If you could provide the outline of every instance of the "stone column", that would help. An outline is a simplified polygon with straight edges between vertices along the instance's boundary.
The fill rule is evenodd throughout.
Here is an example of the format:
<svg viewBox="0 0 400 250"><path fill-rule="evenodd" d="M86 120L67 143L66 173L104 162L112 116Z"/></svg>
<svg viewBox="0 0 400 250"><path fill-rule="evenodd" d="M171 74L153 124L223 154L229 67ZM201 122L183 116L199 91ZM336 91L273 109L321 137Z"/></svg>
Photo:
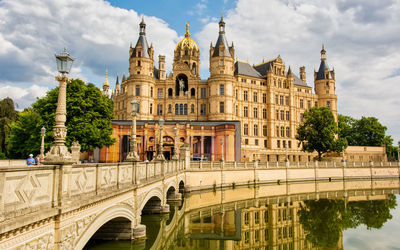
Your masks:
<svg viewBox="0 0 400 250"><path fill-rule="evenodd" d="M179 150L178 152L179 143L178 128L176 127L174 127L174 133L175 137L174 142L174 154L172 158L174 160L179 160Z"/></svg>
<svg viewBox="0 0 400 250"><path fill-rule="evenodd" d="M67 133L67 128L65 127L66 117L67 112L66 109L66 88L69 81L68 77L64 76L58 76L55 78L59 83L59 89L57 106L55 116L55 125L53 129L54 137L54 144L46 155L44 160L44 164L67 164L73 162L71 153L70 153L65 145L65 140Z"/></svg>

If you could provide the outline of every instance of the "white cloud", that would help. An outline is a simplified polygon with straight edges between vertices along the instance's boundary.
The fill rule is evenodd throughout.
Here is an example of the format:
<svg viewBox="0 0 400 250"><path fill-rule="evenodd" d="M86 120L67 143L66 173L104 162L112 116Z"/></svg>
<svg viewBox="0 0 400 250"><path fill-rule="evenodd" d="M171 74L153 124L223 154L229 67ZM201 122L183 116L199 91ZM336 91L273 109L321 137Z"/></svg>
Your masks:
<svg viewBox="0 0 400 250"><path fill-rule="evenodd" d="M9 86L5 85L5 86L0 85L0 100L5 98L8 97L12 99L17 106L17 109L20 110L28 106L32 103L36 101L36 98L40 98L44 96L47 92L49 90L48 87L39 86L35 84L28 88L16 87Z"/></svg>
<svg viewBox="0 0 400 250"><path fill-rule="evenodd" d="M101 0L89 0L85 1L75 0L66 1L58 0L22 0L18 1L4 0L0 2L0 13L2 17L0 23L0 80L1 84L36 83L54 83L54 76L56 72L54 53L60 53L65 46L75 59L71 76L85 79L86 75L81 72L82 67L93 74L104 75L105 66L109 69L109 75L128 73L128 61L129 43L135 45L139 30L140 16L137 12L111 6L108 2ZM169 27L167 23L157 17L144 16L147 27L147 36L148 42L153 44L156 49L155 54L156 63L159 54L165 54L169 71L172 64L173 50L178 38L177 33Z"/></svg>
<svg viewBox="0 0 400 250"><path fill-rule="evenodd" d="M306 66L308 83L313 87L313 70L319 68L321 43L325 43L329 66L335 68L337 93L340 113L359 118L363 116L377 116L381 122L389 128L388 133L394 136L396 141L400 139L400 90L399 85L400 59L400 33L395 31L400 29L400 1L396 0L374 1L363 1L337 0L333 1L301 0L288 0L284 1L274 0L238 0L235 8L229 11L224 19L226 23L226 35L229 43L234 42L237 56L241 59L248 59L252 63L258 64L264 59L273 59L280 53L288 68L289 64L297 75L299 66ZM206 24L201 32L195 34L202 53L202 70L207 69L208 53L210 41L215 44L218 34L218 23L213 20Z"/></svg>

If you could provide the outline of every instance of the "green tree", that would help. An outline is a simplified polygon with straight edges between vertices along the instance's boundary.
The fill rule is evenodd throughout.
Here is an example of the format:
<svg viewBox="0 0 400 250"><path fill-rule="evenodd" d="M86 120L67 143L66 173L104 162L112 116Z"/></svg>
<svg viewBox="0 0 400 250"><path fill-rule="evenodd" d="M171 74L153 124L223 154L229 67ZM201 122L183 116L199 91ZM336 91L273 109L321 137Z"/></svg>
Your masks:
<svg viewBox="0 0 400 250"><path fill-rule="evenodd" d="M10 126L12 122L16 121L18 118L18 111L15 110L15 106L13 100L10 98L6 98L0 101L0 158L6 158L6 156L8 156L7 144L7 140L10 134L11 130Z"/></svg>
<svg viewBox="0 0 400 250"><path fill-rule="evenodd" d="M391 136L387 136L386 133L387 127L381 124L376 117L363 117L359 120L353 118L349 116L338 115L338 119L339 135L340 138L345 138L350 146L380 146L385 145L388 157L392 157L397 151L396 147L393 146L393 140Z"/></svg>
<svg viewBox="0 0 400 250"><path fill-rule="evenodd" d="M100 90L90 82L86 84L78 79L70 81L67 85L67 95L66 99L67 117L66 125L67 129L66 145L69 147L73 141L79 141L82 151L90 151L97 147L109 146L113 144L115 140L111 138L112 131L111 122L113 115L113 105L112 100L102 94ZM31 145L35 145L36 151L31 150L28 152L35 152L40 150L40 129L43 125L47 130L45 142L53 142L53 134L52 129L55 124L55 113L57 104L58 92L58 87L49 91L45 97L39 99L32 105L33 109L41 119L37 121L38 131L31 129L21 136L22 141L34 138L38 142ZM24 158L27 152L27 148L23 153L15 148L22 145L15 144L12 148L14 155L24 156ZM12 143L16 143L15 139Z"/></svg>
<svg viewBox="0 0 400 250"><path fill-rule="evenodd" d="M19 114L19 119L11 124L11 133L8 139L9 146L8 150L10 154L10 158L18 159L25 158L31 153L35 155L40 152L40 142L41 144L40 135L40 129L43 122L40 116L37 112L30 108L25 110Z"/></svg>
<svg viewBox="0 0 400 250"><path fill-rule="evenodd" d="M317 151L318 155L318 159L321 160L323 153L330 152L338 152L342 151L342 147L347 147L347 143L345 139L341 138L336 138L336 134L338 133L338 129L337 124L333 115L330 109L326 107L314 107L304 112L304 116L305 122L298 127L296 138L302 146L302 151L312 152Z"/></svg>

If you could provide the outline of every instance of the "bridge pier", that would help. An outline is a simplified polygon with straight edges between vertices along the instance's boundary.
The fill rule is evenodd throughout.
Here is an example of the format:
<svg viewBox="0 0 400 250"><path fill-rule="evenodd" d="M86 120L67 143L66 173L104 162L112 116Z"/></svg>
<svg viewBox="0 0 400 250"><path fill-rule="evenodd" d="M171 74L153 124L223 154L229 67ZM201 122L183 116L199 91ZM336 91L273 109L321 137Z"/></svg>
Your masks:
<svg viewBox="0 0 400 250"><path fill-rule="evenodd" d="M138 224L135 228L132 228L132 232L131 239L135 241L145 240L146 236L146 226L142 224Z"/></svg>
<svg viewBox="0 0 400 250"><path fill-rule="evenodd" d="M182 194L178 192L171 194L168 195L167 200L168 201L178 201L182 200Z"/></svg>

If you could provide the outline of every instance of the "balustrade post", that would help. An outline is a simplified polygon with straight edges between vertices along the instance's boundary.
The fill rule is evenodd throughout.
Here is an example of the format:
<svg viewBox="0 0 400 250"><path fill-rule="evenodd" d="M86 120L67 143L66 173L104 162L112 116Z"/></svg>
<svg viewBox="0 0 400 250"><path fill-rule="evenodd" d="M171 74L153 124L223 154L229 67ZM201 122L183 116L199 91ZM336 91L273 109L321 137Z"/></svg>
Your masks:
<svg viewBox="0 0 400 250"><path fill-rule="evenodd" d="M0 221L3 221L4 219L4 213L3 215L4 209L4 193L5 177L5 172L1 172L0 175L0 192L2 195L0 197Z"/></svg>

